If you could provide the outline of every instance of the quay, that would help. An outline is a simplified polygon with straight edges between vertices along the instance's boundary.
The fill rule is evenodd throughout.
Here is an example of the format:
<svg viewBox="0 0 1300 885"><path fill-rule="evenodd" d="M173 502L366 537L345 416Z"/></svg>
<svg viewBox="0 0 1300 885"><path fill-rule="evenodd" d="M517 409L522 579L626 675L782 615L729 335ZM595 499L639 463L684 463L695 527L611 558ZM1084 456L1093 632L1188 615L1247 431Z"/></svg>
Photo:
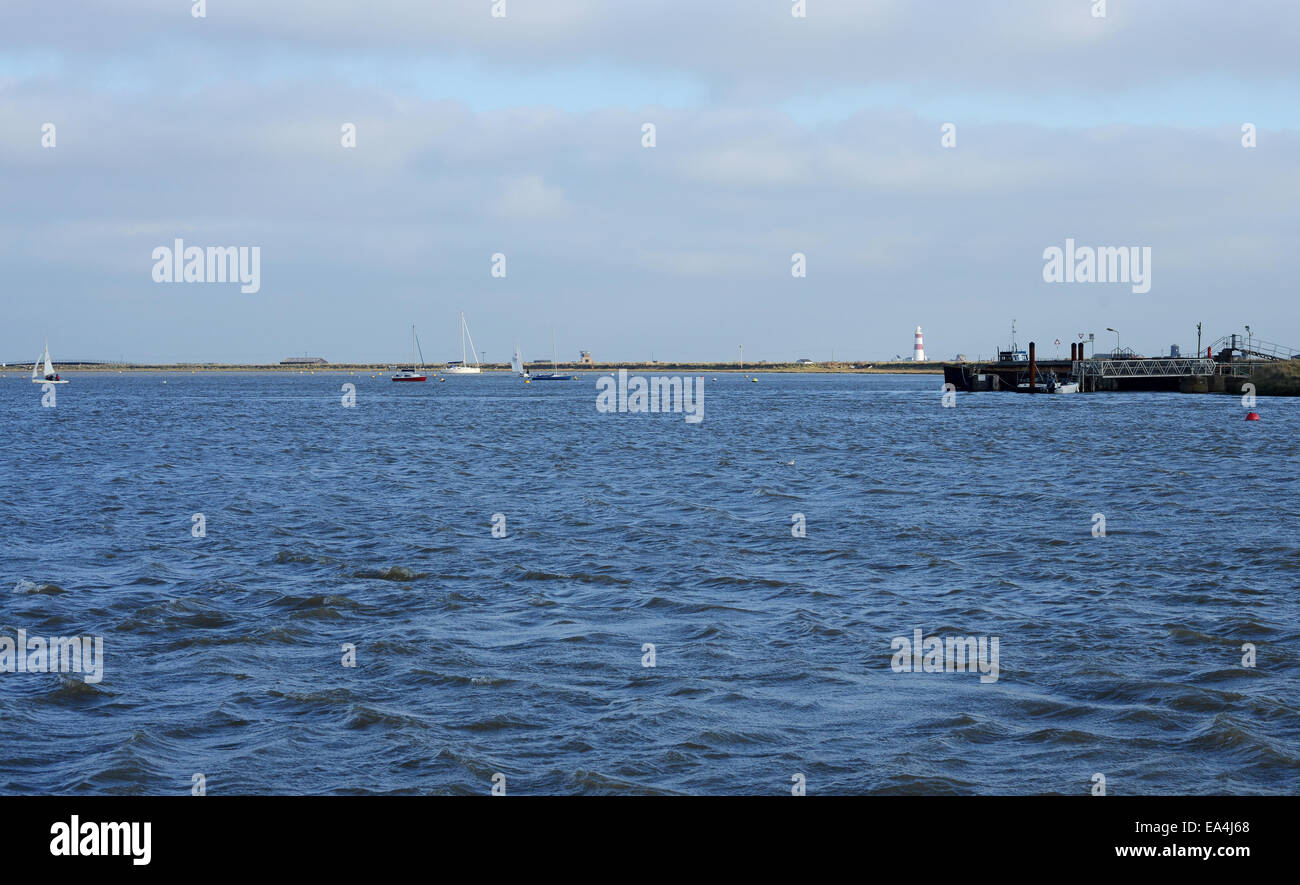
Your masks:
<svg viewBox="0 0 1300 885"><path fill-rule="evenodd" d="M1300 353L1292 349L1257 341L1244 342L1239 334L1221 337L1196 356L1142 357L1127 351L1084 358L1082 344L1071 344L1071 359L1037 360L1035 343L1031 342L1028 351L1000 350L997 361L949 363L943 365L945 383L963 392L1000 391L1043 392L1045 380L1077 383L1078 392L1165 391L1241 395L1245 384L1252 383L1259 395L1300 395Z"/></svg>

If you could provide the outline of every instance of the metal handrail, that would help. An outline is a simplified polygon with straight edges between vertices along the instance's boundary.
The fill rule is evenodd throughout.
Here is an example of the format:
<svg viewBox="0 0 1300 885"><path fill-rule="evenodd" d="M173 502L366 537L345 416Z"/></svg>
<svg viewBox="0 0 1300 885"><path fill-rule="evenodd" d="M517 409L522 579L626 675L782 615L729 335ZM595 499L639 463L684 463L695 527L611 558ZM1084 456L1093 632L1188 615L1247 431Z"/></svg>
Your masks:
<svg viewBox="0 0 1300 885"><path fill-rule="evenodd" d="M1222 366L1213 360L1205 358L1165 358L1111 360L1107 359L1093 359L1074 362L1073 372L1080 377L1091 375L1101 377L1170 377L1207 376L1220 374Z"/></svg>
<svg viewBox="0 0 1300 885"><path fill-rule="evenodd" d="M1242 354L1262 359L1277 360L1288 360L1300 353L1300 349L1285 346L1250 337L1245 337L1238 333L1236 334L1223 336L1210 344L1212 351L1216 353L1230 348Z"/></svg>

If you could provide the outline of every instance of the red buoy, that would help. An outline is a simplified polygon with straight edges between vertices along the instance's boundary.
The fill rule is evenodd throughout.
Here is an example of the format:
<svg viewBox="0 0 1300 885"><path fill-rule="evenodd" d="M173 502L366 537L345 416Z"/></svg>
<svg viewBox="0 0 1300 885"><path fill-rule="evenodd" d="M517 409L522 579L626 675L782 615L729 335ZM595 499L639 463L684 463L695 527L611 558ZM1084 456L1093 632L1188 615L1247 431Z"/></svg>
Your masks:
<svg viewBox="0 0 1300 885"><path fill-rule="evenodd" d="M1246 420L1251 421L1256 421L1261 420L1259 414L1251 410L1246 416Z"/></svg>

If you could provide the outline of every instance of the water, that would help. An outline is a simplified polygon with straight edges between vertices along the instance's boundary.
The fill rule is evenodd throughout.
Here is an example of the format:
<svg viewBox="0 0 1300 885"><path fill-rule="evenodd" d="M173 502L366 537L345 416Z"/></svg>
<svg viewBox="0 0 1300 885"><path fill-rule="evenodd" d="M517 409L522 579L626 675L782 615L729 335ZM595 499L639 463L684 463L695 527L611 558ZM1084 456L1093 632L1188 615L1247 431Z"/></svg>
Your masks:
<svg viewBox="0 0 1300 885"><path fill-rule="evenodd" d="M0 673L0 792L188 794L194 773L205 774L209 793L486 793L500 771L510 793L785 793L802 772L809 793L1087 793L1100 772L1110 793L1295 793L1300 785L1297 514L1300 401L1260 400L1261 423L1246 423L1236 398L1150 394L1041 397L975 393L941 409L937 376L708 376L702 424L674 415L598 415L594 379L526 386L500 375L398 386L366 374L78 374L42 409L39 388L11 371L0 384L0 446L3 462L0 635L103 635L107 668L100 684L52 673ZM982 684L977 673L894 673L891 639L930 634L999 637L999 680ZM357 384L357 407L340 406L344 382ZM791 537L793 513L806 515L807 537ZM357 644L357 667L342 667L343 644ZM492 538L492 514L505 514L507 537ZM1243 643L1257 646L1257 666L1242 667ZM192 537L192 514L204 513L207 537ZM1106 537L1092 537L1094 512L1106 516ZM654 644L657 667L642 667L644 644Z"/></svg>

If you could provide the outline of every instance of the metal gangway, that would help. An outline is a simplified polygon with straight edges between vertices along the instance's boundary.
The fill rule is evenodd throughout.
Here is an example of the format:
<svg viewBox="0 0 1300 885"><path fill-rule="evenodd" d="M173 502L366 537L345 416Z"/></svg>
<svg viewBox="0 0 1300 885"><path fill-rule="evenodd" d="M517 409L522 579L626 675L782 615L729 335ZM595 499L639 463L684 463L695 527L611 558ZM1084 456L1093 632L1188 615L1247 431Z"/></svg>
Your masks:
<svg viewBox="0 0 1300 885"><path fill-rule="evenodd" d="M1075 376L1081 379L1088 377L1111 378L1132 377L1137 378L1182 377L1249 374L1249 366L1218 362L1212 359L1201 357L1163 357L1156 358L1118 359L1096 358L1072 362L1072 370Z"/></svg>
<svg viewBox="0 0 1300 885"><path fill-rule="evenodd" d="M1209 346L1213 353L1230 352L1230 356L1234 359L1259 360L1288 360L1300 355L1300 349L1288 347L1233 333L1218 339Z"/></svg>

